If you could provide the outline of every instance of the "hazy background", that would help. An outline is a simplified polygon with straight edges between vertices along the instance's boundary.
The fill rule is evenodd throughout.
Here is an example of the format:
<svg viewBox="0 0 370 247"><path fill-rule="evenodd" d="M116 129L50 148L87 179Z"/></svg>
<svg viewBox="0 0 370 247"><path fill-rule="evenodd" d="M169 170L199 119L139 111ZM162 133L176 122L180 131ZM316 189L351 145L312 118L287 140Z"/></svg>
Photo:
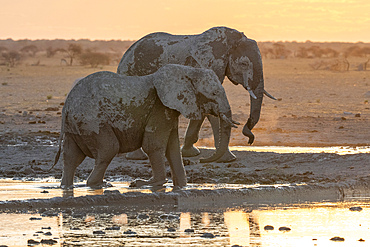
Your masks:
<svg viewBox="0 0 370 247"><path fill-rule="evenodd" d="M94 0L65 0L61 1L39 0L0 0L0 39L69 39L136 40L148 33L160 31L169 32L175 34L191 34L200 33L214 26L228 26L244 32L247 36L259 41L319 41L370 42L370 1L366 0L205 0Z"/></svg>

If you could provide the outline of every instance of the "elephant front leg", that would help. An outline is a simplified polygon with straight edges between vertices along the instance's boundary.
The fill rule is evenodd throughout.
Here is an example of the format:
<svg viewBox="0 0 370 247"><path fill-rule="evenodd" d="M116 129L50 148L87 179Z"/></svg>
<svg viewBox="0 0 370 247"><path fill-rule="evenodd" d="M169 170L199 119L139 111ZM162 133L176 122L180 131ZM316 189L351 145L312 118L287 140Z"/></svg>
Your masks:
<svg viewBox="0 0 370 247"><path fill-rule="evenodd" d="M137 179L130 184L130 187L134 187L151 186L155 187L156 186L161 186L167 182L166 176L164 150L160 151L159 150L156 152L152 153L148 153L148 154L152 169L152 174L153 176L148 180L141 179Z"/></svg>
<svg viewBox="0 0 370 247"><path fill-rule="evenodd" d="M217 148L219 147L220 137L220 132L219 134L220 128L220 122L219 118L211 115L208 115L207 117L211 124L212 130L213 130L215 147ZM217 160L217 162L222 163L226 163L231 162L236 160L236 156L232 153L231 152L228 147L228 149L225 153L221 158Z"/></svg>
<svg viewBox="0 0 370 247"><path fill-rule="evenodd" d="M130 187L135 187L139 188L143 186L150 186L154 187L161 186L167 182L166 176L164 155L160 155L159 153L155 154L148 154L152 169L152 177L148 180L141 179L137 179L130 184Z"/></svg>
<svg viewBox="0 0 370 247"><path fill-rule="evenodd" d="M191 157L199 155L200 153L199 149L194 146L194 144L198 141L199 137L199 134L204 118L201 120L190 120L189 124L187 128L184 140L184 144L181 149L182 156L185 157Z"/></svg>
<svg viewBox="0 0 370 247"><path fill-rule="evenodd" d="M171 169L173 182L174 186L177 186L182 187L186 186L187 182L186 172L184 167L183 162L181 155L180 149L178 132L178 128L176 126L171 132L168 142L167 147L166 156L169 162Z"/></svg>

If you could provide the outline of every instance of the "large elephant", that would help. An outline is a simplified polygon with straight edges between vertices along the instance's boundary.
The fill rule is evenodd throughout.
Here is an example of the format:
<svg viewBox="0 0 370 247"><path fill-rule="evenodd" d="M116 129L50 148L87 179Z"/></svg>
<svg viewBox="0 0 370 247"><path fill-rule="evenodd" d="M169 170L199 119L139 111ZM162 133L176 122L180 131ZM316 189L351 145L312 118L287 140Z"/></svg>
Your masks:
<svg viewBox="0 0 370 247"><path fill-rule="evenodd" d="M243 134L249 137L249 144L253 144L254 136L251 131L258 121L260 117L263 95L265 94L273 99L264 89L264 82L261 56L256 41L248 38L241 32L225 27L215 27L197 35L173 35L166 33L152 33L142 38L133 44L126 52L123 56L119 64L117 73L127 75L145 75L153 73L166 64L179 64L210 69L214 71L222 84L225 75L236 85L241 84L250 94L250 115L248 120L243 129ZM198 141L200 129L204 119L199 120L191 120L186 133L182 152L183 156L196 156L201 152L192 145ZM219 125L219 120L216 118L208 117L212 125L216 148L219 142L219 137L218 133ZM235 160L235 156L229 151L218 161L227 162Z"/></svg>
<svg viewBox="0 0 370 247"><path fill-rule="evenodd" d="M220 127L221 141L218 148L213 155L204 161L211 162L221 157L227 149L230 136L231 128L236 123L231 118L231 110L224 90L215 73L211 70L179 65L166 65L153 74L145 76L127 76L105 71L92 74L78 81L67 96L62 113L62 124L59 149L55 159L55 165L58 161L61 151L61 143L63 138L64 165L61 188L72 188L75 171L87 155L95 160L95 166L88 178L87 185L91 187L102 187L104 174L109 164L116 154L130 152L142 147L149 157L153 175L150 180L138 180L133 184L139 187L143 185L161 185L166 182L165 159L169 160L174 186L186 186L186 175L182 160L178 136L178 118L180 114L190 119L197 120L202 119L204 114L212 114L222 118Z"/></svg>

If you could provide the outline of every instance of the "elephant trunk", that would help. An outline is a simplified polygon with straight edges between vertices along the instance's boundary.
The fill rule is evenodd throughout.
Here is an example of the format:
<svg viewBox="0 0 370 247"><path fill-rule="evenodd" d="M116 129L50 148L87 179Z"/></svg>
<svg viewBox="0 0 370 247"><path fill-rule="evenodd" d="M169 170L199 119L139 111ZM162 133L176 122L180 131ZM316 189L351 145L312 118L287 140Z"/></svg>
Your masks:
<svg viewBox="0 0 370 247"><path fill-rule="evenodd" d="M221 158L228 149L229 142L231 133L231 127L233 127L232 123L236 123L236 122L232 120L231 115L232 117L231 111L230 111L225 114L220 113L220 130L219 128L220 134L220 140L218 145L216 145L217 148L215 152L211 157L203 159L200 159L200 162L203 163L213 162Z"/></svg>
<svg viewBox="0 0 370 247"><path fill-rule="evenodd" d="M254 95L250 95L250 103L251 101L250 108L250 115L247 122L244 127L242 133L249 138L248 144L252 144L254 141L254 136L252 132L251 131L253 128L258 122L260 118L261 111L264 92L265 92L264 87L264 85L263 76L260 82L257 87L253 90L255 95L255 97L252 96Z"/></svg>

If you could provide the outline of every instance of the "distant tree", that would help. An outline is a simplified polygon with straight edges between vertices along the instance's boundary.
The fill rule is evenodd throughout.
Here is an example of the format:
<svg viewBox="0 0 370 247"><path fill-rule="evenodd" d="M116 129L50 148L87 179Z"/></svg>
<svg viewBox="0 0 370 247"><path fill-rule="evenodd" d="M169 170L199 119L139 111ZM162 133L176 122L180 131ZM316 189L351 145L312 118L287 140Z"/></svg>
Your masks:
<svg viewBox="0 0 370 247"><path fill-rule="evenodd" d="M324 48L326 49L321 49L321 53L327 57L333 57L331 58L337 57L339 56L339 52L331 48Z"/></svg>
<svg viewBox="0 0 370 247"><path fill-rule="evenodd" d="M370 54L370 47L363 47L362 50L363 55L366 57L368 57Z"/></svg>
<svg viewBox="0 0 370 247"><path fill-rule="evenodd" d="M323 53L320 47L316 45L315 46L311 46L311 47L307 49L308 52L312 54L313 57L320 58L323 56Z"/></svg>
<svg viewBox="0 0 370 247"><path fill-rule="evenodd" d="M69 44L67 50L66 49L67 57L68 59L69 57L69 65L72 66L73 62L74 59L82 53L82 46L78 44Z"/></svg>
<svg viewBox="0 0 370 247"><path fill-rule="evenodd" d="M83 65L89 65L94 68L100 65L108 65L110 61L110 59L108 55L102 53L96 52L87 51L87 52L81 54L80 57L80 63Z"/></svg>
<svg viewBox="0 0 370 247"><path fill-rule="evenodd" d="M2 55L3 58L8 65L8 66L13 67L20 61L21 57L20 53L16 51L10 51L8 52L3 52Z"/></svg>
<svg viewBox="0 0 370 247"><path fill-rule="evenodd" d="M32 57L36 56L34 55L40 50L36 47L38 46L32 45L26 45L28 46L24 46L20 51L23 53L26 53L30 55Z"/></svg>
<svg viewBox="0 0 370 247"><path fill-rule="evenodd" d="M344 52L344 57L355 56L360 56L361 52L361 48L359 46L355 45L353 46L351 46L347 48Z"/></svg>
<svg viewBox="0 0 370 247"><path fill-rule="evenodd" d="M0 46L0 53L4 52L8 50L9 49L3 46Z"/></svg>
<svg viewBox="0 0 370 247"><path fill-rule="evenodd" d="M284 44L276 43L274 43L273 46L273 53L275 56L275 58L285 58L292 52L286 48Z"/></svg>
<svg viewBox="0 0 370 247"><path fill-rule="evenodd" d="M46 55L48 58L52 57L56 54L56 50L54 50L50 45L46 50Z"/></svg>
<svg viewBox="0 0 370 247"><path fill-rule="evenodd" d="M296 50L295 56L298 57L303 58L307 58L308 56L308 52L306 48L304 47L300 47L299 47L297 52Z"/></svg>

